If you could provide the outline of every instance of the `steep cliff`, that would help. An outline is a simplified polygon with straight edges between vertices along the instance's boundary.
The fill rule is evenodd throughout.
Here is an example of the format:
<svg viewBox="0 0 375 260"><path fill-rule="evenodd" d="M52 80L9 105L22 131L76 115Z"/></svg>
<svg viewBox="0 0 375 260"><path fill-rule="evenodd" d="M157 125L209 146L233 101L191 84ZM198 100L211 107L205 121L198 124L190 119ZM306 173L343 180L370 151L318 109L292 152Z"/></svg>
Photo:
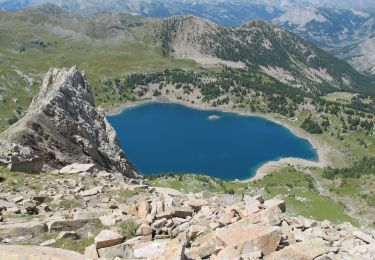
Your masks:
<svg viewBox="0 0 375 260"><path fill-rule="evenodd" d="M35 155L44 159L46 164L52 169L58 169L68 164L75 163L93 163L104 169L115 172L119 172L128 177L138 177L135 167L129 162L121 149L115 132L106 119L102 109L96 109L91 88L85 77L75 66L68 70L51 68L45 77L40 91L34 98L26 114L14 125L4 133L11 141L23 146L30 147Z"/></svg>

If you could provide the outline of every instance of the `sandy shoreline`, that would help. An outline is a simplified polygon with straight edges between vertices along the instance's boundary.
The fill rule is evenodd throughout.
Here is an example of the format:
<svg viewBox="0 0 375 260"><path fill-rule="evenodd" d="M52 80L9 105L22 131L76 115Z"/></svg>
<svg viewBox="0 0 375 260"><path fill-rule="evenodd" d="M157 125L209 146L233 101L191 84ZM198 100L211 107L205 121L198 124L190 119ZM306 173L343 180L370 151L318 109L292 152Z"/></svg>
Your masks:
<svg viewBox="0 0 375 260"><path fill-rule="evenodd" d="M183 105L194 109L205 110L209 110L230 113L234 113L239 115L260 117L266 119L283 126L289 129L293 134L310 142L317 153L318 161L313 161L297 158L284 158L274 161L267 162L258 168L255 175L247 180L242 180L245 182L258 180L269 174L279 167L284 166L291 165L299 167L317 167L322 168L333 165L328 155L332 149L319 140L314 136L292 125L285 120L276 115L270 114L267 115L234 109L219 107L213 107L207 104L194 104L175 99L171 100L170 99L158 99L152 99L127 103L111 109L107 115L111 116L116 115L127 109L150 103L170 103Z"/></svg>

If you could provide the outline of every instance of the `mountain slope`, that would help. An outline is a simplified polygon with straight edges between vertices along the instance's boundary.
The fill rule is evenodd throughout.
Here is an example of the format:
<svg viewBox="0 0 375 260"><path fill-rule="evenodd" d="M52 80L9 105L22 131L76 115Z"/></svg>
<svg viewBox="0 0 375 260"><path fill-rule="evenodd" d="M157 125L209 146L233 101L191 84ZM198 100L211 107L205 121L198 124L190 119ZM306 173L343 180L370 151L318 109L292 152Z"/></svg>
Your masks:
<svg viewBox="0 0 375 260"><path fill-rule="evenodd" d="M163 21L156 30L157 37L161 40L164 53L179 58L191 58L204 65L216 62L232 66L249 67L259 69L284 83L305 89L310 92L321 92L329 89L348 90L359 90L365 86L372 85L369 80L357 72L348 64L339 60L292 34L262 21L255 21L236 27L224 27L193 16L176 16Z"/></svg>
<svg viewBox="0 0 375 260"><path fill-rule="evenodd" d="M272 20L272 22L325 49L339 58L349 60L359 71L370 72L375 68L375 63L365 57L372 55L371 50L365 47L367 41L375 35L375 13L355 11L356 10L342 10L299 6L288 11L279 17ZM358 62L352 61L353 56L357 60L364 60L359 63L370 62L367 66L359 65Z"/></svg>

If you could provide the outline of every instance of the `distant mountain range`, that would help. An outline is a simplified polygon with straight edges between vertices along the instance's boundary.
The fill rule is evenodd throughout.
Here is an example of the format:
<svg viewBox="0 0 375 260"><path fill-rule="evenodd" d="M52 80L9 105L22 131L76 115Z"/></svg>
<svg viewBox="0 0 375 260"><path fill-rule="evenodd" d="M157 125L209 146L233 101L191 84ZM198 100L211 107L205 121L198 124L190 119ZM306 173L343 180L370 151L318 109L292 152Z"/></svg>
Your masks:
<svg viewBox="0 0 375 260"><path fill-rule="evenodd" d="M238 68L249 68L263 72L285 84L303 89L307 92L321 93L332 90L346 90L361 91L372 84L369 79L361 75L345 62L340 60L296 36L267 22L261 20L248 22L239 26L222 26L205 19L189 15L175 16L162 20L147 19L141 16L117 13L99 13L87 16L72 13L55 5L47 4L4 16L8 23L15 19L25 21L22 25L31 30L30 23L35 28L54 37L67 38L77 41L83 41L102 46L120 45L126 42L131 43L137 41L139 45L148 46L152 44L160 47L162 55L179 59L192 60L203 66L214 66L220 64ZM33 40L26 38L14 45L22 51L36 45L40 42L46 44L45 40L33 36Z"/></svg>
<svg viewBox="0 0 375 260"><path fill-rule="evenodd" d="M185 15L189 14L204 18L219 24L229 26L240 25L252 20L266 20L286 29L315 44L341 59L347 60L358 70L365 73L375 75L375 58L373 53L375 30L375 10L375 0L347 0L343 1L333 0L250 0L235 0L231 1L217 0L111 0L104 1L98 0L0 0L0 9L15 11L46 2L51 2L73 13L90 14L101 12L114 12L135 13L148 17L169 17L175 15Z"/></svg>
<svg viewBox="0 0 375 260"><path fill-rule="evenodd" d="M299 6L288 11L279 17L273 19L272 22L323 48L338 57L346 60L353 64L358 70L375 75L374 39L375 33L375 13L362 11L330 9L325 8L305 7Z"/></svg>
<svg viewBox="0 0 375 260"><path fill-rule="evenodd" d="M250 19L249 15L253 15L263 19L270 15L276 14L281 10L286 11L299 5L307 5L319 8L328 8L351 9L364 10L375 9L375 1L371 0L234 0L230 1L222 0L108 0L104 1L98 0L0 0L0 9L8 11L15 11L35 5L46 3L52 3L62 7L67 8L75 12L80 12L89 13L105 11L118 12L136 12L143 15L162 17L179 14L192 14L196 15L196 11L202 15L209 15L221 17L227 20L226 14L235 19L239 15L248 20ZM239 7L244 9L237 9Z"/></svg>

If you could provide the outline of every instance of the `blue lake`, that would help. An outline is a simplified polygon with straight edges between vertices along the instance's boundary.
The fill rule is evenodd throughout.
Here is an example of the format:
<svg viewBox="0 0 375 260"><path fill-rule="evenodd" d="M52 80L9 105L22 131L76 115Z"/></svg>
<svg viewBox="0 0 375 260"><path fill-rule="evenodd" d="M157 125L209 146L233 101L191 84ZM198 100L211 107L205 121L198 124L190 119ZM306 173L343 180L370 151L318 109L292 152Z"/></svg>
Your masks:
<svg viewBox="0 0 375 260"><path fill-rule="evenodd" d="M296 136L288 129L280 125L260 117L244 116L233 113L199 110L176 104L160 103L150 103L123 110L120 114L107 117L119 136L121 146L129 158L144 175L149 175L163 173L200 173L228 180L240 179L247 179L255 175L256 169L266 162L288 157L293 157L311 160L317 160L317 155L310 142Z"/></svg>

